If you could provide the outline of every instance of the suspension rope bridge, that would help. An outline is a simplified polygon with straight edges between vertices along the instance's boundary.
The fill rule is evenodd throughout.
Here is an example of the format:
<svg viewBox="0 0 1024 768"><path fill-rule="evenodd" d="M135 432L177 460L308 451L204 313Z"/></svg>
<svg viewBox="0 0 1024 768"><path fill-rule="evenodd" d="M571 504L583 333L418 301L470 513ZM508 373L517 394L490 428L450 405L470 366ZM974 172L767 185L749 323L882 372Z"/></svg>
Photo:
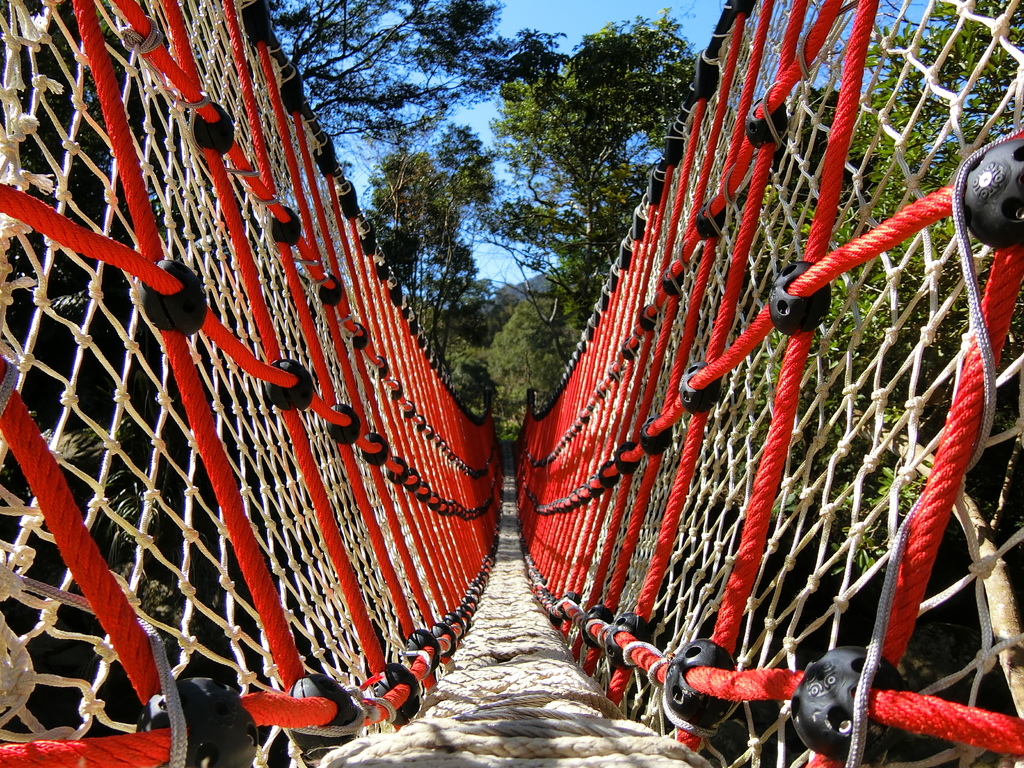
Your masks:
<svg viewBox="0 0 1024 768"><path fill-rule="evenodd" d="M490 416L470 412L430 348L271 23L267 3L203 5L173 0L12 1L2 21L4 138L0 146L0 310L3 314L0 408L0 765L89 767L443 764L780 764L1008 765L1024 758L1023 632L1012 579L1024 553L1018 465L1024 428L1024 344L1016 304L1024 274L1024 12L1016 1L879 6L878 0L728 0L569 365L545 403L531 397L518 441L501 447ZM945 655L935 638L967 637Z"/></svg>

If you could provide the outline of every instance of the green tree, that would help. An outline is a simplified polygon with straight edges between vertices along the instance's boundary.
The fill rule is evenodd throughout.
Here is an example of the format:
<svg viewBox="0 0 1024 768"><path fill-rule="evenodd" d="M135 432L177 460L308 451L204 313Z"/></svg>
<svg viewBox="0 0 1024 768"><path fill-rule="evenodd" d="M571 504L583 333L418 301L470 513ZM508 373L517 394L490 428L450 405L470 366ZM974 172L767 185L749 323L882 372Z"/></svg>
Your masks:
<svg viewBox="0 0 1024 768"><path fill-rule="evenodd" d="M581 326L589 315L603 277L628 224L630 208L638 202L650 164L655 160L684 85L692 80L692 53L681 32L679 23L664 15L653 21L639 18L631 24L608 25L588 37L554 73L518 78L501 87L501 117L494 125L500 157L507 163L515 184L492 224L495 236L525 267L547 276L571 323Z"/></svg>
<svg viewBox="0 0 1024 768"><path fill-rule="evenodd" d="M450 125L430 143L421 133L383 157L372 180L373 217L378 226L378 238L388 258L388 263L403 286L433 349L446 364L453 338L472 346L485 344L483 314L490 299L488 286L477 279L472 247L479 234L480 222L492 201L495 189L493 158L469 128Z"/></svg>
<svg viewBox="0 0 1024 768"><path fill-rule="evenodd" d="M535 389L543 393L551 391L556 385L564 369L564 361L555 350L558 346L569 347L574 333L559 321L549 298L536 303L524 299L516 305L509 320L494 337L488 353L488 366L491 377L498 387L494 410L500 436L513 438L523 417L527 389ZM555 316L554 322L548 323L540 316L543 311Z"/></svg>
<svg viewBox="0 0 1024 768"><path fill-rule="evenodd" d="M525 29L511 39L496 34L501 4L482 0L270 0L276 31L284 51L304 76L308 101L330 133L382 136L446 115L454 105L483 98L505 79L551 66L549 54L552 36Z"/></svg>

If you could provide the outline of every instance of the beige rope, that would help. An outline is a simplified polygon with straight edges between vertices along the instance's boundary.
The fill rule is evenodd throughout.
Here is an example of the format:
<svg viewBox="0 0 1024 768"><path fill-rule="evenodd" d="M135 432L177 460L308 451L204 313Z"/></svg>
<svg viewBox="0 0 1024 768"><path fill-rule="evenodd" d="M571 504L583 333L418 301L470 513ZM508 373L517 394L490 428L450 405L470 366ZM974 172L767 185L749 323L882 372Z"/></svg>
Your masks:
<svg viewBox="0 0 1024 768"><path fill-rule="evenodd" d="M515 525L513 473L506 445L505 505L498 557L474 623L444 675L424 699L423 716L394 734L380 734L364 737L326 755L321 763L321 768L341 768L348 765L381 766L415 762L419 766L495 766L515 762L516 766L548 767L629 765L656 768L683 763L700 768L708 766L706 761L672 739L657 735L645 726L621 719L621 712L576 665L561 633L554 628L530 591Z"/></svg>

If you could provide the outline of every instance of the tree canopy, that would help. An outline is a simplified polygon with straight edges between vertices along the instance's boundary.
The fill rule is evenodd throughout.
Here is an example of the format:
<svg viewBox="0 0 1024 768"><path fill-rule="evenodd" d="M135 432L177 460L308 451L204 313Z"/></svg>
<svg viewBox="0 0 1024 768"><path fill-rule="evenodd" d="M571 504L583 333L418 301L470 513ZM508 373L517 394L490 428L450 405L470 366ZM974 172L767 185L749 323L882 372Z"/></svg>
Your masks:
<svg viewBox="0 0 1024 768"><path fill-rule="evenodd" d="M486 291L476 278L473 248L483 214L491 204L495 191L493 156L466 126L450 126L432 137L421 133L389 152L380 162L372 181L373 217L378 227L378 239L388 257L388 264L405 289L434 351L447 363L449 345L454 336L470 344L481 344L484 325L481 319Z"/></svg>
<svg viewBox="0 0 1024 768"><path fill-rule="evenodd" d="M496 33L501 4L480 0L270 0L276 28L285 52L303 75L310 104L330 133L382 137L447 114L455 104L467 104L484 97L506 79L550 67L551 36L526 29L510 39Z"/></svg>
<svg viewBox="0 0 1024 768"><path fill-rule="evenodd" d="M500 118L494 125L499 156L507 162L514 183L492 221L496 238L511 251L523 266L549 277L554 295L563 300L570 323L581 326L589 315L603 277L625 231L632 206L638 202L650 164L656 159L667 126L693 73L693 56L677 22L663 15L654 21L637 18L632 24L608 25L585 39L556 71L518 78L502 85Z"/></svg>

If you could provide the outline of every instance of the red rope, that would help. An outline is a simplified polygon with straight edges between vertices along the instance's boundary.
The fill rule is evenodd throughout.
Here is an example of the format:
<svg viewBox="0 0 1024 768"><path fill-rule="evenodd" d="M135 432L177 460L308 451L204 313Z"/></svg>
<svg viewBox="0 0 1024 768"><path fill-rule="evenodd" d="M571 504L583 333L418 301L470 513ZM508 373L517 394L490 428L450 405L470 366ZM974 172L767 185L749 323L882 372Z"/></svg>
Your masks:
<svg viewBox="0 0 1024 768"><path fill-rule="evenodd" d="M148 639L134 612L87 527L62 472L18 392L14 390L0 419L0 429L36 497L40 510L68 568L110 639L140 700L145 702L160 689L155 663ZM0 361L0 367L6 370L7 361Z"/></svg>

